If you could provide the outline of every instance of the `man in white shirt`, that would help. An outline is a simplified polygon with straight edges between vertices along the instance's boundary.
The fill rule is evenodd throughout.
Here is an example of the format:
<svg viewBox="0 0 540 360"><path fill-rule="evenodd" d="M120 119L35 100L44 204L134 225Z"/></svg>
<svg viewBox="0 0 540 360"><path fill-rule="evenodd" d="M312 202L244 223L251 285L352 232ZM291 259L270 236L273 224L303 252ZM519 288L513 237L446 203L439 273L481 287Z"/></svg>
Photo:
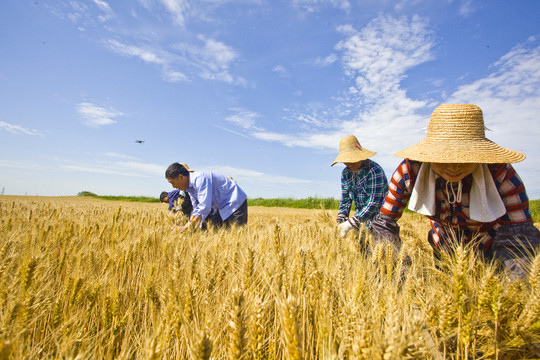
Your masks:
<svg viewBox="0 0 540 360"><path fill-rule="evenodd" d="M216 226L229 226L233 224L242 225L247 223L248 210L247 207L247 195L231 178L221 174L210 171L196 171L192 170L184 163L173 163L166 169L165 176L168 181L174 188L187 191L192 201L193 209L189 222L186 225L177 227L177 230L183 232L198 226L202 227L203 222L211 215L211 223Z"/></svg>

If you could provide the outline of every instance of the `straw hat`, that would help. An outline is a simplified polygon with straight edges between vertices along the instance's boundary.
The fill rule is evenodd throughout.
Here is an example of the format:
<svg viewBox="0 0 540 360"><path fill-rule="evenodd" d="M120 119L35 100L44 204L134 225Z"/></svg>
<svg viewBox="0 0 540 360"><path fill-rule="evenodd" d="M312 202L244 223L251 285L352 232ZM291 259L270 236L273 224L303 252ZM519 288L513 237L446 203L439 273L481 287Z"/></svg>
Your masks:
<svg viewBox="0 0 540 360"><path fill-rule="evenodd" d="M396 153L396 156L424 162L443 163L508 163L519 162L525 159L525 155L520 152L501 147L485 137L485 129L482 110L478 106L471 104L444 104L436 108L431 115L425 138L416 144Z"/></svg>
<svg viewBox="0 0 540 360"><path fill-rule="evenodd" d="M357 139L354 135L349 135L349 136L342 138L339 143L339 154L331 165L332 166L339 162L348 163L354 163L365 160L372 156L376 154L376 152L370 151L362 147Z"/></svg>

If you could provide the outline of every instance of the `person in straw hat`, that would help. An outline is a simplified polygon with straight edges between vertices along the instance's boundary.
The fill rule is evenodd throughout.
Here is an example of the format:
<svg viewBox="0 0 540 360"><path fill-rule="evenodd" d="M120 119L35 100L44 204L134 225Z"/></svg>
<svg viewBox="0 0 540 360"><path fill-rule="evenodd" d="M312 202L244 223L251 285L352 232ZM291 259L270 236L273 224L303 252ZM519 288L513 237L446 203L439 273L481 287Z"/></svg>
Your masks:
<svg viewBox="0 0 540 360"><path fill-rule="evenodd" d="M450 244L457 240L481 250L487 258L497 258L502 260L508 275L514 278L523 278L526 274L527 263L540 242L540 231L534 227L524 184L510 163L523 161L526 157L523 153L501 147L485 137L485 128L482 110L478 106L470 104L445 104L436 108L431 116L425 138L418 143L394 154L399 157L405 158L394 173L389 184L389 190L379 213L372 222L372 232L376 239L386 238L400 245L398 221L407 205L409 209L429 217L431 226L428 239L436 254L442 249L448 249Z"/></svg>
<svg viewBox="0 0 540 360"><path fill-rule="evenodd" d="M193 208L190 219L184 226L178 226L176 230L182 232L198 227L202 228L208 222L217 227L224 226L229 226L233 224L239 225L243 225L247 223L248 215L247 196L243 190L230 177L211 171L195 171L191 169L184 163L173 163L167 169L165 173L165 177L172 186L177 189L186 191L191 199Z"/></svg>
<svg viewBox="0 0 540 360"><path fill-rule="evenodd" d="M375 162L368 159L377 153L376 152L365 149L360 144L357 138L353 134L341 139L339 145L339 154L330 166L332 166L341 161L346 166L343 170L341 176L341 184L342 194L337 218L338 228L341 236L345 236L351 229L358 229L361 224L368 226L373 217L378 213L383 201L388 188L388 184L386 176L382 168ZM353 201L356 209L355 215L349 218L350 209Z"/></svg>

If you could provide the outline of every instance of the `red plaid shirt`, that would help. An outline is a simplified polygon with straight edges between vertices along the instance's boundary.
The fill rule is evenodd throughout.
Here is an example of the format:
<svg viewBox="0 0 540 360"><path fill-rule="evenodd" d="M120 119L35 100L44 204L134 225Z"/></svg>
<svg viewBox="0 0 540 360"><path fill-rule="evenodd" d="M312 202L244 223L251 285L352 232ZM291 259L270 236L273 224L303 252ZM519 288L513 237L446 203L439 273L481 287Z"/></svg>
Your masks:
<svg viewBox="0 0 540 360"><path fill-rule="evenodd" d="M467 242L474 240L479 247L485 251L489 248L496 232L501 226L527 222L532 222L527 195L522 181L514 169L510 164L489 164L488 167L506 209L506 213L495 221L488 223L478 222L469 218L469 198L472 182L472 175L466 176L462 181L462 193L461 202L449 203L445 189L446 180L436 174L436 212L434 216L429 216L431 227L430 232L436 245L440 246L453 238L462 238ZM391 217L396 221L401 217L403 211L407 204L414 186L421 162L405 159L398 167L391 179L388 192L380 212Z"/></svg>

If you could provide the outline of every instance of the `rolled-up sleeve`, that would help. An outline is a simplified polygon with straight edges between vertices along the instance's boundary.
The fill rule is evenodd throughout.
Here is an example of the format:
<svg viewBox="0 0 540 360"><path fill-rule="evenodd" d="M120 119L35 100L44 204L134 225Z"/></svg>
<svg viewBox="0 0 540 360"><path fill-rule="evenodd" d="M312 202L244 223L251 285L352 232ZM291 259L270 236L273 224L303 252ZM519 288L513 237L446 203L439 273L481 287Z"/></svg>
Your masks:
<svg viewBox="0 0 540 360"><path fill-rule="evenodd" d="M193 187L197 189L195 193L193 194L196 199L193 203L193 207L192 216L201 215L203 222L212 210L212 185L209 178L204 176L201 176L196 178L194 182Z"/></svg>

